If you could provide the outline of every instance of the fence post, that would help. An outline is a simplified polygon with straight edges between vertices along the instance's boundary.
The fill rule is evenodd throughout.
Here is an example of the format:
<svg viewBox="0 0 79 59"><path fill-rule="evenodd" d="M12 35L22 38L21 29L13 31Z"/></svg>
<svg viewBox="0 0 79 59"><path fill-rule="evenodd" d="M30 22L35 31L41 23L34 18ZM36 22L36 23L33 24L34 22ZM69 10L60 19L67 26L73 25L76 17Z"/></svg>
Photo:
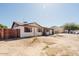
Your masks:
<svg viewBox="0 0 79 59"><path fill-rule="evenodd" d="M9 39L9 31L11 30L7 29L6 28L7 33L6 34L7 39Z"/></svg>
<svg viewBox="0 0 79 59"><path fill-rule="evenodd" d="M1 39L4 39L4 29L1 29Z"/></svg>

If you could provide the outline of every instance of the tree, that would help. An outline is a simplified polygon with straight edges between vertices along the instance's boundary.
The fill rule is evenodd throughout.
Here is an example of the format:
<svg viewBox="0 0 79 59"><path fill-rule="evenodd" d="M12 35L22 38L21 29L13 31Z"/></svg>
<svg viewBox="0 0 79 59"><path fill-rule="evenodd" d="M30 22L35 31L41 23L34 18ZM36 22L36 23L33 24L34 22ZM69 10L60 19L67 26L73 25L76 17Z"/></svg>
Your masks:
<svg viewBox="0 0 79 59"><path fill-rule="evenodd" d="M0 28L7 28L7 26L2 24L0 24Z"/></svg>
<svg viewBox="0 0 79 59"><path fill-rule="evenodd" d="M64 29L69 31L68 32L69 34L71 30L79 30L79 25L74 23L68 23L64 25Z"/></svg>

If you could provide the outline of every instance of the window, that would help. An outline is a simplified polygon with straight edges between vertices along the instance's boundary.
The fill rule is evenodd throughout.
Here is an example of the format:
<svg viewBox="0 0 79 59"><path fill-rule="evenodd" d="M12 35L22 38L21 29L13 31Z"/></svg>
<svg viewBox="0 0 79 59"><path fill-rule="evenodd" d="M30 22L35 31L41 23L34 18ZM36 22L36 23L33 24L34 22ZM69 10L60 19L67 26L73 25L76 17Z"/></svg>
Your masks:
<svg viewBox="0 0 79 59"><path fill-rule="evenodd" d="M32 28L24 27L24 32L32 32Z"/></svg>
<svg viewBox="0 0 79 59"><path fill-rule="evenodd" d="M38 32L42 32L42 29L38 29Z"/></svg>

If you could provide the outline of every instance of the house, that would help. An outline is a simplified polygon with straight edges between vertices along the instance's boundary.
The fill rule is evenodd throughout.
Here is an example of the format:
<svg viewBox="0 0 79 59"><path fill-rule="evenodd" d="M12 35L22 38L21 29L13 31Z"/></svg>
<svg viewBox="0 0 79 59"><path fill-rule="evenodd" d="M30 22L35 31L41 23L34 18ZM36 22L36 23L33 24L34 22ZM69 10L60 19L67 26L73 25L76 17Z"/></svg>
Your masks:
<svg viewBox="0 0 79 59"><path fill-rule="evenodd" d="M20 29L20 37L26 37L37 36L48 35L52 35L53 33L53 29L49 28L43 27L35 22L31 23L23 22L13 22L12 27L12 29Z"/></svg>
<svg viewBox="0 0 79 59"><path fill-rule="evenodd" d="M50 28L54 29L54 33L64 33L65 29L64 31L64 27L60 26L59 27L57 26L53 26Z"/></svg>

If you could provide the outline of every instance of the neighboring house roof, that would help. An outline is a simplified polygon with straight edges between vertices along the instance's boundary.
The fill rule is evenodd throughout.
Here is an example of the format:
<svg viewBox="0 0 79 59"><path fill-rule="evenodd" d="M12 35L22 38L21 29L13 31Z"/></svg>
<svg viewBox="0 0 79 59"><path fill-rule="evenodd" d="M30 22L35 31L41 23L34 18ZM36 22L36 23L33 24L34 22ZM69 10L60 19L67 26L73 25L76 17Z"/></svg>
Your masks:
<svg viewBox="0 0 79 59"><path fill-rule="evenodd" d="M64 27L62 26L53 26L50 28L55 29L64 29Z"/></svg>
<svg viewBox="0 0 79 59"><path fill-rule="evenodd" d="M45 29L49 29L54 30L52 28L42 27Z"/></svg>
<svg viewBox="0 0 79 59"><path fill-rule="evenodd" d="M50 28L55 29L59 28L57 27L59 26L53 26Z"/></svg>

